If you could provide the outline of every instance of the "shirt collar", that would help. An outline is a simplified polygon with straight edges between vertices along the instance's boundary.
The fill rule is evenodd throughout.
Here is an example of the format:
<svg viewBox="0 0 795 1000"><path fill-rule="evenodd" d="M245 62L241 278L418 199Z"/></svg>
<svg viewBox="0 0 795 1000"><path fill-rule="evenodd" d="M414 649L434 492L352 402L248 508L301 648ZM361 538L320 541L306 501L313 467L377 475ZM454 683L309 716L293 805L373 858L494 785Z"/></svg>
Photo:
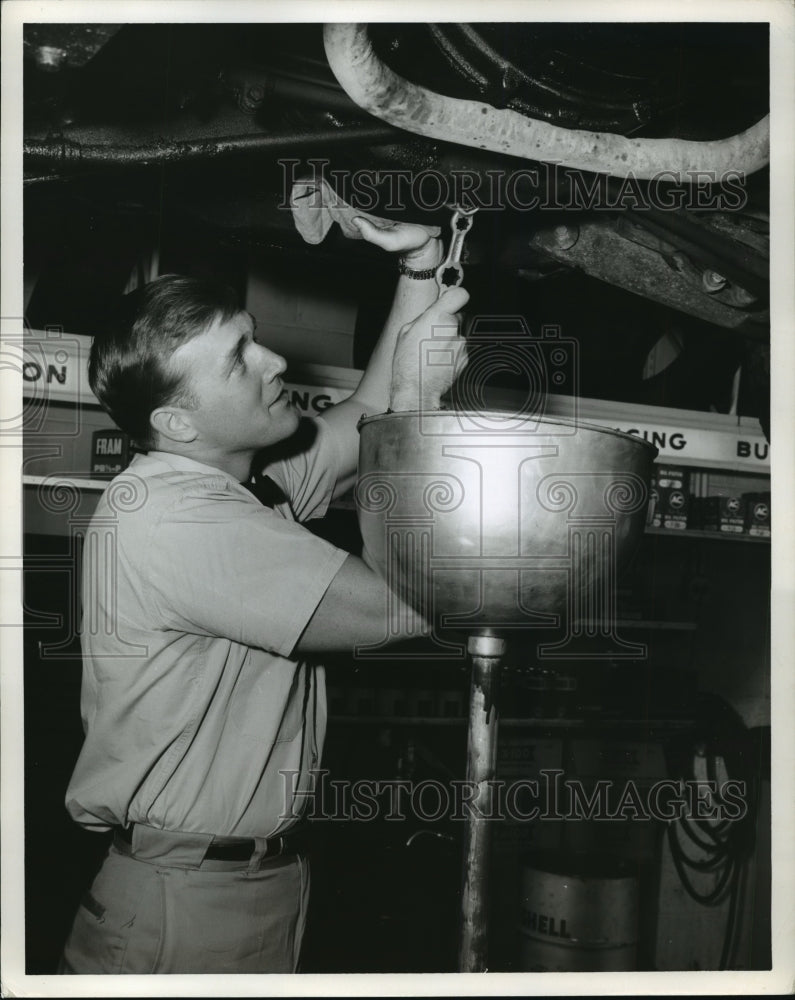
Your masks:
<svg viewBox="0 0 795 1000"><path fill-rule="evenodd" d="M227 481L239 484L232 476L217 467L206 465L186 456L160 451L150 451L146 453L136 453L128 467L129 470L144 478L173 471L196 472L218 476L223 476Z"/></svg>

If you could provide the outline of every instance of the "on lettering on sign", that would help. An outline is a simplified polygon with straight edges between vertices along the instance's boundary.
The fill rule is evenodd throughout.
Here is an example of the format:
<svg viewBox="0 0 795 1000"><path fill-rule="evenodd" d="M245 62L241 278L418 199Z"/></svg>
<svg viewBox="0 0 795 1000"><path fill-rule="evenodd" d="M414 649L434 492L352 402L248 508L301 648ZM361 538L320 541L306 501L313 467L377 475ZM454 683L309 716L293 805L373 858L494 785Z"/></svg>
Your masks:
<svg viewBox="0 0 795 1000"><path fill-rule="evenodd" d="M33 382L40 381L45 375L42 367L38 362L28 361L23 364L22 369L22 377L25 382ZM65 384L67 376L67 369L66 365L57 366L51 363L47 365L45 381L49 384L55 381L61 384Z"/></svg>

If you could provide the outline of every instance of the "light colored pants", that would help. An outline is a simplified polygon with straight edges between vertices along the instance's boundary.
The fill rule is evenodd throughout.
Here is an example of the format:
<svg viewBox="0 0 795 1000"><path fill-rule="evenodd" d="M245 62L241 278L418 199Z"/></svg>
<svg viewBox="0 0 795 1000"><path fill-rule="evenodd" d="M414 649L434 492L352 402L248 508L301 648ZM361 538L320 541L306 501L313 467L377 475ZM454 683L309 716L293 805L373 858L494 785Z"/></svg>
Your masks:
<svg viewBox="0 0 795 1000"><path fill-rule="evenodd" d="M60 971L67 974L232 973L291 973L297 971L309 892L309 868L307 858L296 855L268 859L255 871L243 865L232 867L226 862L206 862L197 868L174 866L174 856L148 860L127 856L112 846L99 873L80 905L64 951Z"/></svg>

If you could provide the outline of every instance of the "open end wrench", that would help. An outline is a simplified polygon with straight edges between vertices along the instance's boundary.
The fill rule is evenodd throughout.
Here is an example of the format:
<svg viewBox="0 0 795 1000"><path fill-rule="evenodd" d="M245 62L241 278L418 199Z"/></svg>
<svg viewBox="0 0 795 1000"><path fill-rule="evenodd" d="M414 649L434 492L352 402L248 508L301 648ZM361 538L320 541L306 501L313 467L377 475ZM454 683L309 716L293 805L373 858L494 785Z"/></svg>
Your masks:
<svg viewBox="0 0 795 1000"><path fill-rule="evenodd" d="M446 259L438 266L435 277L438 288L438 297L449 288L460 286L463 280L463 268L460 262L465 238L472 226L474 213L478 210L478 206L467 208L463 206L455 206L451 222L452 238Z"/></svg>

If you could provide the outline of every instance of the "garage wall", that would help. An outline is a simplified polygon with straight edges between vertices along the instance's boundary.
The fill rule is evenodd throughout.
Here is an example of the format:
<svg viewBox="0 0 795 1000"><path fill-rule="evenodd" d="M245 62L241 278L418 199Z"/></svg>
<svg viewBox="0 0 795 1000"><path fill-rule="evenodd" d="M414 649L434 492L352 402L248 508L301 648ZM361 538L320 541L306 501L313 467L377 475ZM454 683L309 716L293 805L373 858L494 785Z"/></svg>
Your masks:
<svg viewBox="0 0 795 1000"><path fill-rule="evenodd" d="M268 261L264 264L252 262L247 273L245 306L258 320L258 335L266 346L285 357L289 361L349 367L353 366L357 299L339 287L338 279L324 272L319 262L307 262L303 268L297 268L293 262L288 268L282 262Z"/></svg>

